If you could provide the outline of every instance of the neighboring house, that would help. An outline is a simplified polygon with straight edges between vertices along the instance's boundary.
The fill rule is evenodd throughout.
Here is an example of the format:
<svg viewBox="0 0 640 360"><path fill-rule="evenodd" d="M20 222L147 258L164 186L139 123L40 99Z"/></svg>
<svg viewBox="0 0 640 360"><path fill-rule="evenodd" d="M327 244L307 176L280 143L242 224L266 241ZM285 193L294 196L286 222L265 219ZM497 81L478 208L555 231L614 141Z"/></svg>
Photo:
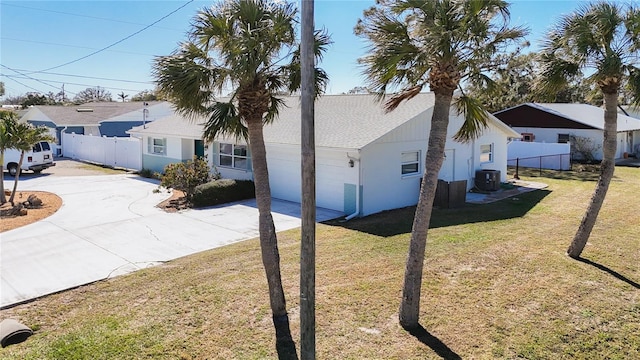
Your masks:
<svg viewBox="0 0 640 360"><path fill-rule="evenodd" d="M621 110L619 108L619 113L638 119L640 119L640 106L623 105Z"/></svg>
<svg viewBox="0 0 640 360"><path fill-rule="evenodd" d="M85 135L116 137L129 137L126 131L135 126L141 125L146 122L150 122L158 118L166 116L173 112L170 103L154 101L146 104L142 102L110 102L90 103L68 106L37 105L29 108L27 112L21 117L21 121L29 122L37 126L43 125L51 128L51 133L57 140L57 145L61 145L61 132Z"/></svg>
<svg viewBox="0 0 640 360"><path fill-rule="evenodd" d="M602 160L602 147L604 136L604 109L586 104L548 103L541 104L535 103L526 103L497 112L493 115L522 135L523 141L529 141L553 143L566 143L571 142L572 137L580 139L591 139L593 159ZM616 158L623 158L625 153L632 153L640 143L640 120L619 113L617 120L617 145ZM572 144L573 152L577 144Z"/></svg>
<svg viewBox="0 0 640 360"><path fill-rule="evenodd" d="M315 103L316 182L318 206L360 216L417 204L434 103L433 93L422 93L387 114L383 109L383 104L376 102L374 95L326 95L319 98ZM235 139L218 139L207 147L200 144L203 120L192 122L175 115L154 122L145 129L137 127L129 131L131 135L143 138L143 167L161 172L163 164L179 161L185 161L202 152L225 178L252 179L251 155L246 144ZM491 115L489 126L479 138L466 144L454 142L452 137L464 122L452 109L445 154L445 160L439 177L445 181L467 180L467 190L474 186L474 177L477 170L489 169L501 171L501 181L506 181L507 142L521 136ZM264 127L264 133L272 197L300 203L301 190L300 97L285 97L285 105L274 122Z"/></svg>
<svg viewBox="0 0 640 360"><path fill-rule="evenodd" d="M142 143L142 168L162 173L165 166L172 163L183 162L194 159L196 156L209 158L210 156L206 151L210 147L204 144L202 139L203 131L203 126L195 121L190 121L175 113L160 119L146 125L134 127L126 132L132 137L140 138Z"/></svg>
<svg viewBox="0 0 640 360"><path fill-rule="evenodd" d="M640 106L631 106L627 105L622 107L625 112L620 111L618 112L631 117L640 120ZM632 146L633 151L631 152L637 157L635 158L640 158L640 131L635 131L632 136L633 136L634 142Z"/></svg>

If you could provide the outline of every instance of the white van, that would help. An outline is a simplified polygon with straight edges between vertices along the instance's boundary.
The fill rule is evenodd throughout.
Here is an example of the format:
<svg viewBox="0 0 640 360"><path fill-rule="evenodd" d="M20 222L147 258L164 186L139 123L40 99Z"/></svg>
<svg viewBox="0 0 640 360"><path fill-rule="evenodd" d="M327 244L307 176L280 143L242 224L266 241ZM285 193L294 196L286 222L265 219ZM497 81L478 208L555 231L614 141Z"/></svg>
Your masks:
<svg viewBox="0 0 640 360"><path fill-rule="evenodd" d="M31 151L25 152L22 165L22 171L30 170L39 173L43 170L56 165L53 161L53 154L49 143L44 141L35 144ZM14 149L6 149L4 157L4 168L8 170L9 174L13 176L17 175L18 164L20 159L21 151Z"/></svg>

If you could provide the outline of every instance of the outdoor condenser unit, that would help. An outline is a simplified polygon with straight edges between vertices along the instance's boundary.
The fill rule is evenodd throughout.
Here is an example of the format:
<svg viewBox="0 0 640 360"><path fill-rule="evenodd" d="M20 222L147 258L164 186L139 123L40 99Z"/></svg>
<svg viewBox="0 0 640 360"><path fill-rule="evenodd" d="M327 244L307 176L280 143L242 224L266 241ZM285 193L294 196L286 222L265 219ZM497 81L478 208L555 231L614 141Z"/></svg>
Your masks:
<svg viewBox="0 0 640 360"><path fill-rule="evenodd" d="M501 178L499 170L477 170L475 174L475 187L483 191L496 191L500 189L500 180Z"/></svg>

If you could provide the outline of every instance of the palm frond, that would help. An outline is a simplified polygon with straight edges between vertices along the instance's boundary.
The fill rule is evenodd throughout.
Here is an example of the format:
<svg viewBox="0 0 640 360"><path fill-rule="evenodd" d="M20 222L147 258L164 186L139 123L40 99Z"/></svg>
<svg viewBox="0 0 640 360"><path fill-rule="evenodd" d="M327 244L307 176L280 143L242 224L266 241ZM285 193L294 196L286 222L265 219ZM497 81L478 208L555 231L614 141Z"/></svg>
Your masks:
<svg viewBox="0 0 640 360"><path fill-rule="evenodd" d="M155 58L153 69L160 93L173 103L178 113L193 120L205 118L205 138L212 139L219 134L246 137L246 117L264 116L263 121L272 122L282 101L274 97L289 90L294 91L300 87L299 49L296 37L297 9L293 2L274 2L270 0L226 0L199 11L193 19L188 42L183 43L172 55ZM331 41L325 30L316 30L315 56L319 62ZM325 71L316 68L316 94L322 94L329 79ZM232 87L232 98L227 102L221 102L216 99L223 91L227 91ZM291 60L291 64L281 65Z"/></svg>
<svg viewBox="0 0 640 360"><path fill-rule="evenodd" d="M384 103L385 112L390 112L394 110L404 101L409 100L418 95L422 89L423 85L419 85L406 89L404 89L400 92L394 95L388 100Z"/></svg>
<svg viewBox="0 0 640 360"><path fill-rule="evenodd" d="M455 99L454 104L458 115L463 115L465 120L462 126L453 137L454 140L462 143L466 143L481 136L483 132L488 126L490 115L484 108L481 102L474 98L467 96L461 96Z"/></svg>
<svg viewBox="0 0 640 360"><path fill-rule="evenodd" d="M214 141L219 136L226 136L246 140L248 137L248 131L246 126L238 114L237 109L233 102L217 102L208 107L207 111L209 115L207 119L202 125L204 126L203 133L203 139L208 142Z"/></svg>
<svg viewBox="0 0 640 360"><path fill-rule="evenodd" d="M635 106L636 108L640 107L640 68L633 66L629 66L629 71L627 87L631 93L631 104Z"/></svg>
<svg viewBox="0 0 640 360"><path fill-rule="evenodd" d="M636 7L615 2L601 1L582 5L572 14L564 16L549 35L543 47L544 55L541 59L543 66L543 82L553 86L537 86L548 94L552 94L558 91L559 87L554 85L565 83L582 70L591 74L590 79L599 84L600 90L608 92L618 92L624 81L626 65L637 63L640 49L640 15Z"/></svg>
<svg viewBox="0 0 640 360"><path fill-rule="evenodd" d="M190 116L196 116L206 113L208 104L212 101L216 90L220 89L228 73L224 69L213 67L207 53L192 43L183 43L180 49L168 56L155 57L152 69L160 93L168 98L175 106L178 111Z"/></svg>
<svg viewBox="0 0 640 360"><path fill-rule="evenodd" d="M630 48L630 52L637 54L640 50L640 7L630 6L627 12L625 19L625 27L627 32L626 35L631 41Z"/></svg>
<svg viewBox="0 0 640 360"><path fill-rule="evenodd" d="M496 19L500 16L505 23L509 18L508 3L501 0L459 0L437 1L404 0L390 1L377 1L377 5L365 11L354 30L356 34L369 42L369 54L359 59L368 87L379 93L396 88L409 90L418 84L430 83L432 91L452 91L457 87L463 76L480 73L493 64L493 60L497 53L514 41L523 38L527 32L526 28L501 26ZM452 79L443 83L439 80Z"/></svg>
<svg viewBox="0 0 640 360"><path fill-rule="evenodd" d="M469 81L472 86L478 89L481 89L487 93L492 94L496 94L503 90L494 79L491 78L488 74L484 73L475 73L468 76Z"/></svg>
<svg viewBox="0 0 640 360"><path fill-rule="evenodd" d="M540 73L534 86L534 92L540 95L547 94L550 96L562 90L567 87L571 79L581 75L581 64L558 57L556 49L550 48L539 54L539 60L541 68Z"/></svg>
<svg viewBox="0 0 640 360"><path fill-rule="evenodd" d="M275 119L277 119L279 113L279 109L283 106L285 106L284 100L283 100L279 98L274 95L273 94L270 98L269 107L263 121L264 124L268 124L272 123Z"/></svg>
<svg viewBox="0 0 640 360"><path fill-rule="evenodd" d="M300 44L293 53L290 63L280 69L280 70L284 77L288 79L288 90L291 94L301 89L302 74L301 73L301 55ZM319 63L321 60L328 47L332 42L325 30L316 30L314 33L314 52L315 62ZM316 98L324 93L329 80L327 73L322 69L318 67L314 67L314 89L315 87L314 97Z"/></svg>

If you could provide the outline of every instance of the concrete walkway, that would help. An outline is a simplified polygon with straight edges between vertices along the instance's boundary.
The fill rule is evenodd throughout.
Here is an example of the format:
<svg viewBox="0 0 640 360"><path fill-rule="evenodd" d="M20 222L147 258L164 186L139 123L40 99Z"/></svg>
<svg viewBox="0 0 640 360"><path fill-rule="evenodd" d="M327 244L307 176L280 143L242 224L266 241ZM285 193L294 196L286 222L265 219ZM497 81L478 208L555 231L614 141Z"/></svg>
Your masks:
<svg viewBox="0 0 640 360"><path fill-rule="evenodd" d="M617 159L615 162L616 166L634 167L639 168L640 168L640 159L638 158L627 158L625 159Z"/></svg>
<svg viewBox="0 0 640 360"><path fill-rule="evenodd" d="M485 204L494 202L519 195L525 193L546 188L549 185L542 183L529 181L515 180L509 180L510 185L511 184L515 186L510 189L505 189L501 188L496 191L484 193L474 193L470 192L466 193L466 202L476 204Z"/></svg>
<svg viewBox="0 0 640 360"><path fill-rule="evenodd" d="M19 191L34 190L53 192L63 198L63 204L59 211L47 218L36 223L0 234L0 307L5 307L49 294L134 271L163 262L258 236L258 217L254 199L215 208L186 210L178 213L167 213L154 206L168 197L168 193L154 193L157 183L132 175L115 175L62 177L45 176L26 179L19 183ZM300 204L273 199L272 209L277 231L300 227ZM339 212L318 208L317 220L322 221L342 216Z"/></svg>

